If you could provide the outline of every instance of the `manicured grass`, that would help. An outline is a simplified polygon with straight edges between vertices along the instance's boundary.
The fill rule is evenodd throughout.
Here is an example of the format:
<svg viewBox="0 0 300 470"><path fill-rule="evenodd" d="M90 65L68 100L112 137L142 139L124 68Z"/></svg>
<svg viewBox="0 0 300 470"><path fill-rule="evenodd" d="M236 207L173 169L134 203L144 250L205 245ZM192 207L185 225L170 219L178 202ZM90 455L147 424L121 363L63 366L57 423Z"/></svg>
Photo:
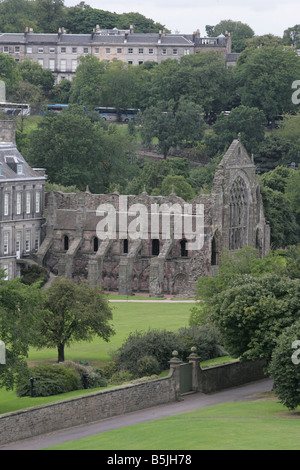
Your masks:
<svg viewBox="0 0 300 470"><path fill-rule="evenodd" d="M72 345L65 350L65 360L86 360L93 364L102 364L106 362L110 359L110 352L116 350L124 341L128 336L130 332L141 331L146 331L150 328L154 329L166 329L171 331L175 331L182 327L188 326L190 311L192 304L168 303L156 304L158 303L124 303L112 303L113 313L113 323L116 333L108 343L100 339L94 339L91 343L83 342ZM57 360L57 351L54 349L35 350L31 349L28 359L29 361L48 360Z"/></svg>
<svg viewBox="0 0 300 470"><path fill-rule="evenodd" d="M182 327L188 326L191 304L185 304L167 303L163 304L151 303L125 303L112 303L113 313L113 323L116 333L108 343L100 339L94 339L91 343L85 342L77 343L66 349L65 356L65 360L85 360L94 365L100 366L106 363L110 360L110 352L117 349L121 345L131 332L139 330L146 331L150 328L155 329L166 329L171 331L175 331ZM4 389L0 389L0 414L55 401L66 399L70 397L92 392L92 390L84 391L76 391L71 394L65 394L54 397L24 398L17 398L14 392L8 392ZM28 361L30 365L34 364L41 361L57 361L57 353L56 349L45 349L39 350L31 349L29 354Z"/></svg>
<svg viewBox="0 0 300 470"><path fill-rule="evenodd" d="M226 403L209 407L188 413L107 432L79 440L49 448L53 450L175 450L236 450L300 450L300 439L299 412L289 412L279 403L271 398L257 401Z"/></svg>

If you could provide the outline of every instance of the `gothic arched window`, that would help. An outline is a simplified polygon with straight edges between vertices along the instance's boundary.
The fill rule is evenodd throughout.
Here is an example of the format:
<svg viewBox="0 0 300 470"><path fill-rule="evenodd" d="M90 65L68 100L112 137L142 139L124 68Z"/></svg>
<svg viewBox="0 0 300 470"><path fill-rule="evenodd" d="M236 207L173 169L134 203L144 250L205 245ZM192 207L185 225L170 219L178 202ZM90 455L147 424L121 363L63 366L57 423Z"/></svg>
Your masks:
<svg viewBox="0 0 300 470"><path fill-rule="evenodd" d="M247 187L245 182L242 177L238 176L234 181L230 190L229 201L230 212L229 237L229 249L233 250L242 248L247 242L247 229L248 213L249 199Z"/></svg>

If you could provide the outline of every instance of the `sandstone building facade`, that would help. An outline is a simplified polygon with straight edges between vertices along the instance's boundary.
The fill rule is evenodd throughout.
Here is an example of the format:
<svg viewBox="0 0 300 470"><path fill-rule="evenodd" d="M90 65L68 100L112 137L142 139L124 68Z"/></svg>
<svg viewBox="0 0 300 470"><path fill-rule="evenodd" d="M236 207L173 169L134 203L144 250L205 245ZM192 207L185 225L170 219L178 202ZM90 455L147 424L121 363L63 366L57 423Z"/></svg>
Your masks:
<svg viewBox="0 0 300 470"><path fill-rule="evenodd" d="M225 249L237 250L246 245L257 248L261 257L268 251L270 244L270 228L265 219L259 183L254 163L247 153L240 139L233 141L216 170L211 193L200 195L188 203L194 215L197 207L203 207L203 235L201 248L188 250L189 235L184 238L174 236L174 219L170 218L171 222L170 237L166 237L163 229L159 228L158 233L149 232L143 237L132 239L117 222L115 238L99 239L97 227L104 221L104 213L100 213L98 209L103 204L113 208L116 214L122 214L121 197L117 192L102 195L91 194L88 189L83 193L66 194L58 191L46 194L47 225L43 242L35 256L38 263L46 266L53 274L74 279L85 278L94 283L102 283L104 290L117 292L123 295L130 295L135 292L145 292L154 297L169 294L184 296L194 294L196 281L201 275L213 276L218 269L221 254ZM149 215L154 204L158 206L183 208L187 203L173 192L168 196L150 196L144 190L143 194L126 196L128 207L139 207L146 208ZM195 234L195 229L191 228L191 239ZM128 222L135 220L133 215Z"/></svg>
<svg viewBox="0 0 300 470"><path fill-rule="evenodd" d="M102 30L97 26L91 34L67 34L62 27L57 34L34 33L32 29L28 29L23 33L0 33L0 52L11 56L17 61L21 61L27 58L40 63L43 68L51 70L58 84L63 78L73 80L80 57L90 54L101 60L111 61L117 59L129 64L139 65L147 61L160 62L169 58L180 60L182 56L196 53L200 51L208 51L212 50L219 51L224 57L228 66L236 63L237 55L231 53L231 35L212 38L202 38L199 31L192 34L167 34L164 30L157 33L141 34L135 33L132 26L128 31L115 29L111 30Z"/></svg>
<svg viewBox="0 0 300 470"><path fill-rule="evenodd" d="M6 279L12 279L20 275L20 265L26 263L33 253L37 251L41 243L41 228L44 222L45 179L44 170L31 168L17 149L15 137L15 122L6 120L0 122L0 269L4 270Z"/></svg>

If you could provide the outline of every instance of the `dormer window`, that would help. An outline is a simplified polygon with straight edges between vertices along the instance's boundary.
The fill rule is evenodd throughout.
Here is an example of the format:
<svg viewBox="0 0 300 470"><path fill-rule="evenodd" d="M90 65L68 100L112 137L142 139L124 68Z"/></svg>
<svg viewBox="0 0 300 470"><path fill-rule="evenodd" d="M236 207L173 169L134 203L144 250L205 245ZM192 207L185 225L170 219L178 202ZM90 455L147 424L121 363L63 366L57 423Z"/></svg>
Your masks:
<svg viewBox="0 0 300 470"><path fill-rule="evenodd" d="M23 170L23 163L18 163L17 166L17 174L19 175L24 173Z"/></svg>

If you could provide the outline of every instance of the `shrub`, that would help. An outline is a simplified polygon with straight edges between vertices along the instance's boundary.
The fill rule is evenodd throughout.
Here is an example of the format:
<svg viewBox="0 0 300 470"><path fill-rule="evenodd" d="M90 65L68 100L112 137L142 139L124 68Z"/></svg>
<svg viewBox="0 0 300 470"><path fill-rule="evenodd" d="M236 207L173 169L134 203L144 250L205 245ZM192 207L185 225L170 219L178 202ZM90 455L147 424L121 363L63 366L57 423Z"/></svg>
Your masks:
<svg viewBox="0 0 300 470"><path fill-rule="evenodd" d="M16 391L18 396L31 396L31 386L30 379L32 376L35 380L34 382L35 396L46 396L55 395L85 388L94 388L107 386L107 382L101 370L88 366L81 365L70 361L65 363L55 364L43 364L28 369L19 380Z"/></svg>
<svg viewBox="0 0 300 470"><path fill-rule="evenodd" d="M289 409L292 410L300 406L300 396L299 392L300 388L300 367L299 358L300 320L297 320L292 326L285 328L279 337L273 352L271 361L268 370L269 374L274 378L274 391L280 402ZM291 357L295 354L295 358Z"/></svg>
<svg viewBox="0 0 300 470"><path fill-rule="evenodd" d="M118 350L115 358L118 370L125 370L131 373L135 377L139 376L137 365L138 361L146 356L155 358L158 364L159 372L169 367L168 362L170 360L173 350L177 348L177 337L175 333L164 330L149 329L147 332L138 331L130 334L123 344Z"/></svg>
<svg viewBox="0 0 300 470"><path fill-rule="evenodd" d="M226 355L226 352L220 343L221 341L220 333L216 327L208 325L202 326L194 325L188 328L181 328L178 332L178 338L179 350L183 361L191 354L191 347L196 347L197 354L200 358L200 361L204 361L210 359Z"/></svg>
<svg viewBox="0 0 300 470"><path fill-rule="evenodd" d="M159 364L157 359L153 356L146 355L146 356L141 357L137 362L137 370L140 377L145 376L147 376L159 374L160 370Z"/></svg>

